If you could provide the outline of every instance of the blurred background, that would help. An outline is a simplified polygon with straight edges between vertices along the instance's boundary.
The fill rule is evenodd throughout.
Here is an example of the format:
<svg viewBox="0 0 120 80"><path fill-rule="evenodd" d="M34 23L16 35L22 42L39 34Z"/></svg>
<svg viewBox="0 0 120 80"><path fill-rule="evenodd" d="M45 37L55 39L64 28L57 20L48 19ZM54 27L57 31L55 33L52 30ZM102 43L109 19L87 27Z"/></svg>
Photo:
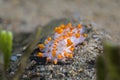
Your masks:
<svg viewBox="0 0 120 80"><path fill-rule="evenodd" d="M52 20L56 19L67 18L71 19L74 18L79 20L80 17L80 19L84 19L84 18L92 21L96 23L98 28L103 28L107 31L113 34L113 36L115 36L119 37L120 31L120 9L119 11L120 5L120 0L0 0L0 25L5 28L5 29L10 30L17 32L30 32L34 30L37 26L42 25L42 26L46 24Z"/></svg>

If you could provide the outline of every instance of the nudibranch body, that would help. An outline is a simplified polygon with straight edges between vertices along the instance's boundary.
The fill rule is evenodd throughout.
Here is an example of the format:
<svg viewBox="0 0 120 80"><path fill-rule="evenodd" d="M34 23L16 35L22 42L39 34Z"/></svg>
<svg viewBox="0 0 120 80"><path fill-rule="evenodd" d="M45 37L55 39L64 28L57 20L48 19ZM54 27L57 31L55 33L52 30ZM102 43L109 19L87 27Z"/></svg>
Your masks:
<svg viewBox="0 0 120 80"><path fill-rule="evenodd" d="M55 28L55 32L53 36L53 40L51 37L49 37L45 40L44 44L38 44L38 46L40 50L44 50L46 52L42 53L40 52L36 55L39 57L48 57L46 58L48 62L54 62L52 63L57 64L58 61L63 61L67 59L73 58L73 52L76 45L83 42L85 39L87 35L87 34L84 33L84 29L82 25L80 24L76 25L78 26L73 26L71 25L73 24L69 23L66 25L63 24L58 27Z"/></svg>

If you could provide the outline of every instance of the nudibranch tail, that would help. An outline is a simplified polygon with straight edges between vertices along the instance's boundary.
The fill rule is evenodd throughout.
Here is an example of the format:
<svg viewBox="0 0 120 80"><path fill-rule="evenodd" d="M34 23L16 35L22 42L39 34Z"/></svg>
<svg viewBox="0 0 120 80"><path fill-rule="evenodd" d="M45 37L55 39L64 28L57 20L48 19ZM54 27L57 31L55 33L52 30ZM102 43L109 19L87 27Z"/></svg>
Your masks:
<svg viewBox="0 0 120 80"><path fill-rule="evenodd" d="M88 35L83 32L85 32L82 25L80 24L76 25L78 26L73 26L71 25L73 24L69 23L66 25L62 24L54 29L55 32L54 33L53 38L49 37L44 41L44 44L38 44L38 46L40 50L44 50L46 52L42 53L40 52L36 55L39 57L48 57L46 58L47 62L53 62L53 64L57 64L58 61L62 61L64 60L73 58L73 52L75 48L76 45L83 42L86 38L87 36Z"/></svg>

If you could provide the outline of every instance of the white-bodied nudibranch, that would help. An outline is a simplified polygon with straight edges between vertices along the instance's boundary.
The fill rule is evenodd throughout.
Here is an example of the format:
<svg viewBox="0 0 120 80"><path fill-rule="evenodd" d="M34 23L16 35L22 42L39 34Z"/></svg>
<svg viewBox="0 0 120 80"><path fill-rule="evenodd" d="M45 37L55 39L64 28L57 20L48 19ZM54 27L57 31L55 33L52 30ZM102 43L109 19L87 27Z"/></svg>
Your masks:
<svg viewBox="0 0 120 80"><path fill-rule="evenodd" d="M87 36L88 35L84 33L84 30L82 25L80 24L76 25L78 26L73 26L71 25L73 24L69 23L66 25L63 24L58 27L55 28L55 32L53 36L53 40L51 37L48 37L44 42L44 44L38 44L39 49L41 50L45 49L43 50L46 52L42 53L41 52L37 53L38 58L39 57L47 57L46 60L47 58L47 62L54 62L52 63L57 64L58 61L63 61L67 59L73 58L73 52L76 45L83 42Z"/></svg>

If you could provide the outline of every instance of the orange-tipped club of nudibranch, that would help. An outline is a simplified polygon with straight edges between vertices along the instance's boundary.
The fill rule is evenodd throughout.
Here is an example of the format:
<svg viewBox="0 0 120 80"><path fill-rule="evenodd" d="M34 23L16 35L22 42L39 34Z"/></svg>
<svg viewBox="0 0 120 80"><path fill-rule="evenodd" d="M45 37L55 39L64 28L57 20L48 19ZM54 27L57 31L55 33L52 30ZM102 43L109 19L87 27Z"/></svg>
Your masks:
<svg viewBox="0 0 120 80"><path fill-rule="evenodd" d="M74 49L74 47L70 47L70 51L73 51Z"/></svg>
<svg viewBox="0 0 120 80"><path fill-rule="evenodd" d="M54 42L54 46L57 46L59 44L56 42Z"/></svg>
<svg viewBox="0 0 120 80"><path fill-rule="evenodd" d="M68 32L68 36L71 37L72 35L72 33L70 32Z"/></svg>
<svg viewBox="0 0 120 80"><path fill-rule="evenodd" d="M43 57L43 53L40 52L36 55L39 57Z"/></svg>
<svg viewBox="0 0 120 80"><path fill-rule="evenodd" d="M66 57L68 57L68 54L65 50L64 55Z"/></svg>
<svg viewBox="0 0 120 80"><path fill-rule="evenodd" d="M70 39L67 39L67 43L72 43Z"/></svg>
<svg viewBox="0 0 120 80"><path fill-rule="evenodd" d="M55 30L56 33L61 34L63 31L64 30L60 27L56 27Z"/></svg>
<svg viewBox="0 0 120 80"><path fill-rule="evenodd" d="M68 56L68 58L73 58L73 54L71 52Z"/></svg>
<svg viewBox="0 0 120 80"><path fill-rule="evenodd" d="M77 25L78 28L82 28L82 25L80 24Z"/></svg>
<svg viewBox="0 0 120 80"><path fill-rule="evenodd" d="M73 42L69 39L67 39L67 46L69 46L73 44Z"/></svg>
<svg viewBox="0 0 120 80"><path fill-rule="evenodd" d="M53 48L57 48L57 44L56 46L54 43Z"/></svg>
<svg viewBox="0 0 120 80"><path fill-rule="evenodd" d="M38 46L40 49L44 49L46 47L42 44L38 44Z"/></svg>
<svg viewBox="0 0 120 80"><path fill-rule="evenodd" d="M65 35L63 35L63 39L66 39L68 37Z"/></svg>
<svg viewBox="0 0 120 80"><path fill-rule="evenodd" d="M62 59L64 57L60 54L58 54L58 59Z"/></svg>
<svg viewBox="0 0 120 80"><path fill-rule="evenodd" d="M55 27L55 32L59 31L58 30L58 27Z"/></svg>
<svg viewBox="0 0 120 80"><path fill-rule="evenodd" d="M63 29L65 29L65 25L63 24L62 23L60 27Z"/></svg>
<svg viewBox="0 0 120 80"><path fill-rule="evenodd" d="M58 27L55 27L54 31L57 32Z"/></svg>
<svg viewBox="0 0 120 80"><path fill-rule="evenodd" d="M75 28L72 27L70 27L70 31L71 31Z"/></svg>
<svg viewBox="0 0 120 80"><path fill-rule="evenodd" d="M60 35L63 31L63 29L61 27L58 32Z"/></svg>
<svg viewBox="0 0 120 80"><path fill-rule="evenodd" d="M65 24L65 29L69 28L68 23L66 26Z"/></svg>
<svg viewBox="0 0 120 80"><path fill-rule="evenodd" d="M57 60L55 60L54 59L53 64L57 64Z"/></svg>
<svg viewBox="0 0 120 80"><path fill-rule="evenodd" d="M79 35L81 34L77 33L75 34L76 38L79 38L81 36Z"/></svg>
<svg viewBox="0 0 120 80"><path fill-rule="evenodd" d="M55 57L56 55L56 50L53 49L52 52L52 56Z"/></svg>
<svg viewBox="0 0 120 80"><path fill-rule="evenodd" d="M72 45L74 43L69 43L68 42L67 47Z"/></svg>
<svg viewBox="0 0 120 80"><path fill-rule="evenodd" d="M83 37L87 37L88 35L84 33L83 36Z"/></svg>
<svg viewBox="0 0 120 80"><path fill-rule="evenodd" d="M51 37L48 37L47 40L50 41L51 41Z"/></svg>

